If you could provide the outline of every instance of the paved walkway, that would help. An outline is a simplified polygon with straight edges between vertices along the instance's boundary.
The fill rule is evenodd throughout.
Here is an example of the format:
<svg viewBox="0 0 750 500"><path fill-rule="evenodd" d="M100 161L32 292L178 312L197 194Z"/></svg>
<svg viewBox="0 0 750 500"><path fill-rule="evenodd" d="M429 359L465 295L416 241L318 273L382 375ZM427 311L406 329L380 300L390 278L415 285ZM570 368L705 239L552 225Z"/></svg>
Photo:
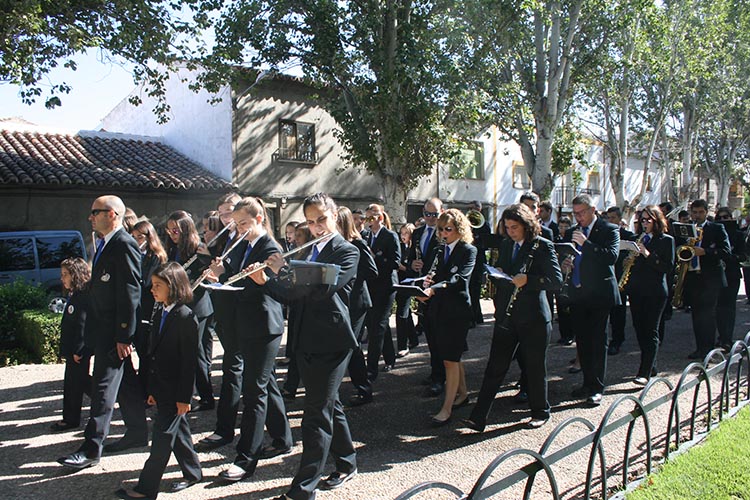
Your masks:
<svg viewBox="0 0 750 500"><path fill-rule="evenodd" d="M451 483L468 492L484 468L499 454L518 446L537 450L555 425L573 415L584 416L596 424L616 397L626 393L637 394L639 389L630 382L638 366L639 353L628 316L627 340L620 355L609 357L608 376L609 387L600 408L588 408L570 399L570 389L580 384L580 375L568 375L568 363L575 355L575 346L558 346L556 326L549 355L550 402L554 405L551 423L538 430L526 430L520 422L530 416L527 409L512 402L518 371L514 366L496 402L485 432L481 435L461 430L456 421L469 415L470 407L455 411L454 424L437 429L428 428L428 416L438 410L441 401L423 397L420 382L428 372L428 353L424 344L398 363L394 372L381 374L376 383L375 403L347 411L358 454L359 476L337 491L319 493L320 500L389 500L415 484L433 479ZM0 499L109 499L122 482L133 485L148 455L147 447L130 453L104 456L99 466L72 474L55 462L56 458L75 450L82 440L82 431L48 434L50 424L61 419L63 366L26 365L0 369ZM235 456L231 445L200 455L206 481L179 494L179 499L269 499L285 492L298 464L301 447L301 403L299 399L287 407L297 445L291 454L261 463L252 479L229 485L216 481L216 476ZM688 362L686 355L695 349L689 315L679 310L669 324L665 344L659 355L660 374L675 381ZM472 393L479 389L492 334L492 303L484 301L486 323L471 331L469 338L470 349L465 358L468 383ZM583 483L588 452L582 450L554 468L566 499L577 496ZM211 433L215 420L214 412L191 414L190 419L195 441ZM750 328L750 311L743 294L739 299L735 338L741 338ZM214 385L219 387L221 346L215 342ZM173 480L181 475L173 458L164 478ZM581 429L561 435L561 445L583 435ZM124 429L120 420L113 421L112 437L119 437ZM622 452L622 448L608 453L608 464L615 464ZM431 492L419 498L434 500L451 497ZM346 402L352 390L346 381L341 392ZM162 493L161 498L177 498L177 494ZM519 498L512 491L500 498ZM538 480L543 492L545 480Z"/></svg>

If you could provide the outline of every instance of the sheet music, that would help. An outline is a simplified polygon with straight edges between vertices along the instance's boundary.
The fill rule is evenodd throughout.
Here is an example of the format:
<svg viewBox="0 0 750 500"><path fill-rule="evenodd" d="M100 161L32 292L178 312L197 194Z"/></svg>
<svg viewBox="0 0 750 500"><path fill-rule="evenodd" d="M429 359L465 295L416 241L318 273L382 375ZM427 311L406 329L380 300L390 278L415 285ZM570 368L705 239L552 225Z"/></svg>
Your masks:
<svg viewBox="0 0 750 500"><path fill-rule="evenodd" d="M509 275L495 268L485 264L485 267L488 273L491 278L505 280L512 281L513 278Z"/></svg>

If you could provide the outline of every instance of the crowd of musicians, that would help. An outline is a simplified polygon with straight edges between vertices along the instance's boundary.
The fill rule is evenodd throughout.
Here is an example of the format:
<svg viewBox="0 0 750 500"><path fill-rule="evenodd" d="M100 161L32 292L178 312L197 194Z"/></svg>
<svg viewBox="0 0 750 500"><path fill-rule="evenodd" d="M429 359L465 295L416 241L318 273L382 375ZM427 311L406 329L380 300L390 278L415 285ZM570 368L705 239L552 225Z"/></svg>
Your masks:
<svg viewBox="0 0 750 500"><path fill-rule="evenodd" d="M623 341L628 303L641 355L631 383L644 387L657 372L658 353L673 306L690 310L695 338L691 359L702 360L715 346L730 349L747 232L724 206L710 218L707 202L695 199L687 211L676 213L668 203L639 208L628 225L616 206L600 214L588 194L572 200L572 216L553 221L553 206L529 191L504 211L494 232L482 216L478 201L467 215L435 198L425 201L420 219L395 231L383 206L371 203L365 210L344 208L322 192L306 198L303 205L304 222L290 222L277 242L264 201L229 193L198 224L188 212L176 210L159 227L131 212L117 196L101 196L92 203L90 218L95 248L92 260L70 259L62 264L62 281L68 295L62 322L61 354L66 360L62 421L52 425L56 432L80 427L83 393L90 394L91 404L83 442L76 451L58 460L63 466L79 469L97 465L103 452L119 452L148 445L147 407L154 407L151 453L134 488L117 490L122 498L156 498L168 459L174 453L184 477L168 487L177 492L203 480L198 451L236 443L236 457L219 475L228 483L252 476L259 461L289 453L294 445L285 405L297 397L300 385L305 387L301 430L303 449L297 473L282 499L313 499L317 489L335 489L356 476L358 461L338 388L348 373L354 391L346 406L371 404L377 379L424 341L431 357L424 381L426 395L442 399L427 424L436 427L450 423L454 409L471 405L471 414L459 425L482 433L494 400L514 359L522 370L516 399L530 408L529 428L544 426L550 416L547 383L547 352L556 316L562 345L576 344L577 355L569 372L582 374L582 384L571 392L574 398L599 406L605 391L607 359L619 353ZM495 306L494 331L482 381L467 380L462 362L470 329L484 321L480 305L483 289L491 293ZM194 445L186 414L191 411L216 411L214 432ZM214 333L223 346L221 384L217 395L211 381ZM127 430L121 439L104 445L117 401ZM282 384L276 379L278 357L288 370ZM325 473L328 454L333 455L334 471ZM279 354L283 332L287 332L286 350ZM479 385L478 397L472 402L469 393ZM396 332L389 325L395 308Z"/></svg>

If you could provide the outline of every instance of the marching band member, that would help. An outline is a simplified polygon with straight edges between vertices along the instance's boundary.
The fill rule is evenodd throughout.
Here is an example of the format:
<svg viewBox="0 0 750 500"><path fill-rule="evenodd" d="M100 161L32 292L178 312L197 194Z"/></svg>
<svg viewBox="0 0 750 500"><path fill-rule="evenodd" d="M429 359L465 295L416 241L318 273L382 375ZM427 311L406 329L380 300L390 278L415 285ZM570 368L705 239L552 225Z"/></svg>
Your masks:
<svg viewBox="0 0 750 500"><path fill-rule="evenodd" d="M640 224L643 231L639 237L638 247L639 251L637 255L627 257L623 272L630 273L624 287L629 299L633 325L641 351L640 365L633 383L640 385L646 385L654 369L658 350L660 344L659 329L660 320L667 302L669 293L667 275L673 271L675 250L673 237L665 233L668 229L666 220L660 209L654 205L650 205L641 210ZM628 271L627 265L632 266Z"/></svg>
<svg viewBox="0 0 750 500"><path fill-rule="evenodd" d="M202 410L214 409L215 404L210 374L211 370L213 339L207 326L214 312L210 297L203 288L197 288L193 294L193 300L189 305L198 321L200 344L198 365L195 386L199 401L197 409ZM167 252L169 259L180 264L185 264L198 252L201 242L193 220L188 211L178 210L169 215L167 222ZM201 255L186 271L191 280L196 280L210 261L210 255Z"/></svg>
<svg viewBox="0 0 750 500"><path fill-rule="evenodd" d="M442 426L449 422L453 409L468 404L468 396L463 365L461 359L463 352L467 349L466 340L472 320L472 313L469 289L469 283L476 259L476 248L471 244L472 236L470 223L463 213L455 209L448 209L440 215L437 221L437 231L443 242L436 250L432 257L434 272L427 274L424 283L427 298L417 297L420 301L428 303L425 315L428 326L433 335L438 356L443 362L446 375L444 400L440 411L431 418L431 425L435 427Z"/></svg>
<svg viewBox="0 0 750 500"><path fill-rule="evenodd" d="M239 281L243 290L236 292L235 322L239 333L239 346L243 359L242 380L242 394L244 406L241 423L241 432L235 460L231 466L220 473L220 477L228 481L238 481L253 474L259 460L287 453L291 450L293 442L283 399L276 382L275 362L284 329L282 306L249 278ZM280 247L272 236L272 230L263 201L259 198L247 197L238 202L232 214L238 231L248 242L238 269L245 269L255 263L262 263L270 256L280 252ZM215 279L224 274L223 262L217 258L212 265L212 272ZM268 427L272 442L270 446L263 448L264 426Z"/></svg>
<svg viewBox="0 0 750 500"><path fill-rule="evenodd" d="M584 380L582 387L575 389L572 394L575 398L585 398L590 405L600 405L605 384L607 349L607 336L606 327L608 315L613 305L619 304L620 298L614 267L619 251L619 237L618 228L605 220L596 216L595 207L590 196L583 193L572 200L573 213L578 225L567 233L565 241L574 243L580 253L573 263L567 261L563 263L563 271L571 272L571 282L570 291L572 324L576 337L576 345Z"/></svg>
<svg viewBox="0 0 750 500"><path fill-rule="evenodd" d="M532 415L528 425L533 428L541 427L549 418L550 407L547 397L546 364L546 353L552 329L552 316L545 292L558 290L562 283L562 274L553 245L550 241L540 237L540 225L534 213L524 204L516 204L503 211L502 219L508 239L503 241L496 267L514 278L512 282L504 281L498 283L495 298L496 320L491 349L478 399L469 418L463 421L466 426L479 432L483 431L496 394L509 368L515 353L520 357L526 374L526 388Z"/></svg>
<svg viewBox="0 0 750 500"><path fill-rule="evenodd" d="M299 306L291 310L297 317L294 323L297 361L306 390L302 423L303 450L300 465L288 492L275 500L313 500L330 450L335 460L336 470L321 483L321 489L336 489L357 474L356 455L348 425L339 396L339 388L347 368L351 353L358 343L352 329L348 309L349 297L356 275L360 251L337 233L337 205L326 193L319 193L304 199L303 210L310 230L314 237L331 236L314 245L310 260L315 262L339 265L339 272L335 285L294 285L286 272L281 271L287 265L280 254L274 254L265 262L277 276L271 278L258 271L250 276L257 284L266 287L267 293L281 301Z"/></svg>
<svg viewBox="0 0 750 500"><path fill-rule="evenodd" d="M611 330L611 335L608 350L608 355L618 355L625 338L625 333L627 306L626 302L627 298L626 294L620 289L621 303L612 307L610 312L609 319ZM622 211L618 206L613 206L607 209L606 214L608 221L617 227L620 236L620 240L635 240L637 235L623 226ZM629 253L625 251L620 251L615 266L615 276L619 283L621 277L623 273L623 264Z"/></svg>
<svg viewBox="0 0 750 500"><path fill-rule="evenodd" d="M727 282L727 287L722 289L719 295L716 312L718 335L718 345L729 351L734 340L734 334L736 314L736 302L741 276L741 268L740 263L746 260L745 240L746 234L738 229L740 224L736 224L736 229L728 233L732 253L725 260L725 270ZM729 207L722 207L717 210L715 219L717 223L733 220L732 213Z"/></svg>
<svg viewBox="0 0 750 500"><path fill-rule="evenodd" d="M412 303L411 296L402 292L397 292L396 297L396 315L397 347L398 351L396 355L397 358L406 357L409 353L410 349L415 348L419 343L415 325L413 320L411 307ZM409 263L409 250L412 238L415 228L413 224L407 223L402 226L399 231L400 239L401 259L398 270L398 280L400 282L409 277L408 267Z"/></svg>

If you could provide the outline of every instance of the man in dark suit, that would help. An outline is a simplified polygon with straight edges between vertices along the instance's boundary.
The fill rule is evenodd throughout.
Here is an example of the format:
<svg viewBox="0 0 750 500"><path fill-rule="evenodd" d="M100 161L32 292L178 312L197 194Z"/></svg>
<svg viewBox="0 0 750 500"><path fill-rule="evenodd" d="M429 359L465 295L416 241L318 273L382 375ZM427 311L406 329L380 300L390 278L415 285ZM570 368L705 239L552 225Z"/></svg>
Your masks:
<svg viewBox="0 0 750 500"><path fill-rule="evenodd" d="M486 280L486 272L485 268L486 260L486 251L487 247L484 246L483 238L492 233L491 227L485 218L484 224L478 227L472 227L473 244L477 249L477 256L476 261L469 285L472 307L472 316L473 324L480 324L484 322L483 314L481 308L481 293L482 287ZM482 213L482 204L478 201L473 201L470 207L471 210Z"/></svg>
<svg viewBox="0 0 750 500"><path fill-rule="evenodd" d="M731 248L731 254L725 261L725 272L728 286L721 291L718 299L717 312L717 326L719 333L719 345L726 350L730 350L734 340L737 298L741 277L741 264L745 262L747 258L745 245L746 235L744 231L739 230L729 207L720 207L716 213L715 219L717 223L724 225L727 231Z"/></svg>
<svg viewBox="0 0 750 500"><path fill-rule="evenodd" d="M716 309L720 292L727 285L724 260L731 258L731 251L728 236L723 225L706 221L708 206L705 200L699 199L691 202L690 209L692 221L702 233L694 248L695 256L690 262L684 285L685 303L691 306L692 320L697 349L689 355L690 359L702 359L713 347L717 332ZM676 246L686 244L684 239L676 238Z"/></svg>
<svg viewBox="0 0 750 500"><path fill-rule="evenodd" d="M609 355L616 355L620 352L621 346L625 339L625 332L627 308L626 301L626 296L623 291L621 294L621 304L613 306L610 312L611 339L609 343L608 352ZM620 240L635 240L637 235L622 226L622 212L619 207L613 206L606 211L608 221L617 227L620 236ZM620 251L615 266L615 276L619 284L623 272L623 265L626 258L630 255L630 251Z"/></svg>
<svg viewBox="0 0 750 500"><path fill-rule="evenodd" d="M619 251L619 235L618 228L596 215L594 204L589 195L582 194L573 199L573 214L578 225L566 233L565 241L574 243L580 254L572 265L570 294L572 323L576 336L576 344L584 379L583 386L573 391L573 397L587 398L588 404L600 405L605 385L607 346L606 324L611 307L620 303L620 297L614 267ZM572 264L565 262L563 271Z"/></svg>
<svg viewBox="0 0 750 500"><path fill-rule="evenodd" d="M115 400L119 400L122 414L128 430L124 438L120 440L120 449L147 444L147 428L145 418L143 391L137 380L130 358L138 317L141 291L140 286L141 253L136 242L123 228L122 223L126 207L120 198L110 195L97 198L92 205L90 218L92 230L104 236L97 245L97 251L94 256L90 288L90 308L87 319L85 343L94 353L95 359L92 386L90 418L84 433L85 441L76 452L57 460L63 465L77 470L97 464L102 454L103 442L109 431ZM121 385L126 364L131 383Z"/></svg>
<svg viewBox="0 0 750 500"><path fill-rule="evenodd" d="M539 203L539 214L540 222L542 226L547 228L552 231L553 237L552 242L556 241L559 237L559 228L557 223L552 219L553 207L552 202L547 200Z"/></svg>
<svg viewBox="0 0 750 500"><path fill-rule="evenodd" d="M409 251L409 258L407 268L411 270L411 277L425 276L432 267L432 258L435 254L435 250L439 245L436 227L438 217L443 211L443 205L441 200L436 197L426 201L423 208L423 217L425 221L425 225L415 229L412 235L411 245ZM420 317L430 352L431 373L429 377L424 380L427 387L426 396L437 396L442 393L445 380L445 370L443 362L436 349L433 335L423 320L425 307L420 302L419 309L423 312Z"/></svg>

